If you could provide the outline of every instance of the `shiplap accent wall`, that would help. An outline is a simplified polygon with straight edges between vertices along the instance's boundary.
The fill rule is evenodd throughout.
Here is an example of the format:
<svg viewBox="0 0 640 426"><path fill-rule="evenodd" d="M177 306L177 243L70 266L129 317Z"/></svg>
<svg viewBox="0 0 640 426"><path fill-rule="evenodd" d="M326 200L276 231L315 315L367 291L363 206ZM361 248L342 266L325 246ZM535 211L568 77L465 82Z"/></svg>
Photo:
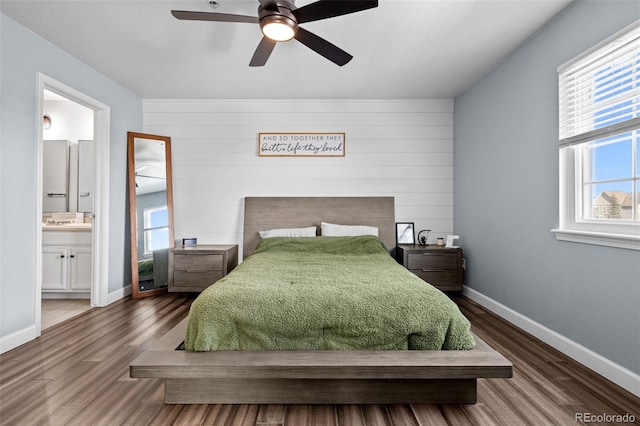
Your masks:
<svg viewBox="0 0 640 426"><path fill-rule="evenodd" d="M416 230L431 228L430 241L453 232L453 100L144 100L143 105L144 132L172 137L172 152L175 228L175 238L197 237L199 243L242 243L243 197L248 196L394 196L396 201L396 221L415 222ZM346 132L346 157L324 158L259 157L256 153L259 132Z"/></svg>

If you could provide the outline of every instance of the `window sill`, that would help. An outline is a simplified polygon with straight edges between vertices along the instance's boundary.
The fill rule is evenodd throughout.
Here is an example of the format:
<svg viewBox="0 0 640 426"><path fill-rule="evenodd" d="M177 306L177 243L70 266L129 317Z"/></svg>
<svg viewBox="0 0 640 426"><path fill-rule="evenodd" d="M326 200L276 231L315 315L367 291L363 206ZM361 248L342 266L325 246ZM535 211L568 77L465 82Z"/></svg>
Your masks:
<svg viewBox="0 0 640 426"><path fill-rule="evenodd" d="M640 250L640 235L628 235L608 233L577 230L557 229L552 229L551 232L554 233L557 240L564 241L598 245L612 247L635 250Z"/></svg>

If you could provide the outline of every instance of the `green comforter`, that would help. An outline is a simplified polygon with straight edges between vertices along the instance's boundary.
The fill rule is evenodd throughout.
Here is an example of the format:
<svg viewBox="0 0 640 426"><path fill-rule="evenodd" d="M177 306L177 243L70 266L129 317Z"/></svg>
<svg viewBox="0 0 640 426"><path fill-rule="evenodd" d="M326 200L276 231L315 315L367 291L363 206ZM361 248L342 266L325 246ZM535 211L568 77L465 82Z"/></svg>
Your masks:
<svg viewBox="0 0 640 426"><path fill-rule="evenodd" d="M148 259L150 260L143 260L138 262L138 272L139 276L151 275L152 277L154 270L154 263L152 259Z"/></svg>
<svg viewBox="0 0 640 426"><path fill-rule="evenodd" d="M448 297L401 266L391 257L381 241L375 236L356 237L270 238L261 241L254 253L228 275L208 288L192 303L185 341L185 349L199 351L222 350L403 350L407 349L436 350L447 349L451 350L472 349L475 344L468 321Z"/></svg>

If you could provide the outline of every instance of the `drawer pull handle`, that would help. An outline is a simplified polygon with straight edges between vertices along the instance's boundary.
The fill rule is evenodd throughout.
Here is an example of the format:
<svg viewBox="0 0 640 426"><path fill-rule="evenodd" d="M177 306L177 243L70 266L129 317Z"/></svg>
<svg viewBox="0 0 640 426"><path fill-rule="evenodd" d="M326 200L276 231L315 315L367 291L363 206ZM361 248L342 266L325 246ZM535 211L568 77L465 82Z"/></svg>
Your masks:
<svg viewBox="0 0 640 426"><path fill-rule="evenodd" d="M422 272L443 272L446 270L442 269L422 269Z"/></svg>
<svg viewBox="0 0 640 426"><path fill-rule="evenodd" d="M187 273L204 273L215 272L215 270L186 270Z"/></svg>
<svg viewBox="0 0 640 426"><path fill-rule="evenodd" d="M47 197L66 197L66 193L46 193Z"/></svg>
<svg viewBox="0 0 640 426"><path fill-rule="evenodd" d="M437 253L423 253L425 252L421 253L424 256L442 256L445 254Z"/></svg>

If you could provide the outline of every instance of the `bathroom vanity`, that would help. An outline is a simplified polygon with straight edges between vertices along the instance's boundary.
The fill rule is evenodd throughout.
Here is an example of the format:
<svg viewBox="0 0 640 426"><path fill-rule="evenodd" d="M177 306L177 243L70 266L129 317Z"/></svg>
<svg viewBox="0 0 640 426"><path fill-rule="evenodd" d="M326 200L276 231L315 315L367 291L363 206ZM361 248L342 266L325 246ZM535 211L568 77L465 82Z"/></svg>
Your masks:
<svg viewBox="0 0 640 426"><path fill-rule="evenodd" d="M42 298L90 299L92 275L92 223L75 223L74 224L54 225L43 224L42 241Z"/></svg>

